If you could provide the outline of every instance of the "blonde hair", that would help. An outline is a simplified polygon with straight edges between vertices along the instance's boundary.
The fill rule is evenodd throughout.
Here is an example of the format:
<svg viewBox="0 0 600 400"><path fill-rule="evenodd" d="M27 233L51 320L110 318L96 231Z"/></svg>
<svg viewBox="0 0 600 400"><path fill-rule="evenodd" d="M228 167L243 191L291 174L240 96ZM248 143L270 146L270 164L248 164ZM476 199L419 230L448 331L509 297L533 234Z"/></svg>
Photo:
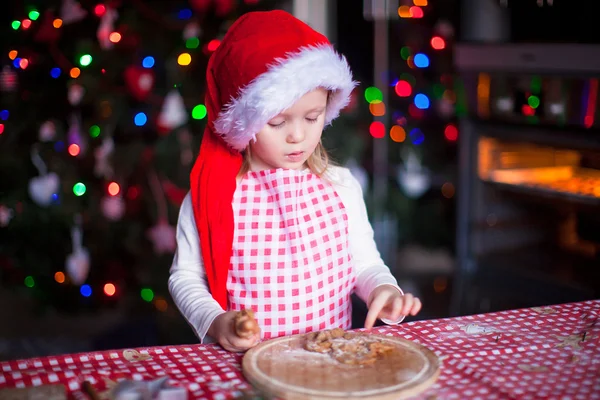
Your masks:
<svg viewBox="0 0 600 400"><path fill-rule="evenodd" d="M320 141L314 151L309 157L306 162L308 169L314 174L322 178L326 173L328 169L333 163L321 141ZM243 153L243 163L238 174L238 178L244 175L250 170L251 152L250 144L249 144Z"/></svg>

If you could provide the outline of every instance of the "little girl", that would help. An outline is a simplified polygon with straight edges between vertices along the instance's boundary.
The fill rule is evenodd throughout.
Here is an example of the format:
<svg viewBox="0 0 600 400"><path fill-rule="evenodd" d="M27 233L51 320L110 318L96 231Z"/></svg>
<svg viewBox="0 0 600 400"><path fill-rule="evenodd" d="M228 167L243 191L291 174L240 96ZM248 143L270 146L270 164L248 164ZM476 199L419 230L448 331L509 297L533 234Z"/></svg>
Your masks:
<svg viewBox="0 0 600 400"><path fill-rule="evenodd" d="M199 154L191 173L191 189L182 204L177 227L177 249L170 272L169 289L176 304L201 341L205 343L215 341L229 351L245 351L263 339L333 328L349 329L351 324L351 295L354 291L369 306L365 326L369 330L378 318L389 324L400 323L406 314L414 315L422 308L419 299L402 292L376 249L360 186L347 169L329 165L327 154L321 143L322 129L335 119L348 102L355 85L346 59L335 52L327 39L304 23L284 11L246 13L233 24L208 63L206 104L208 119ZM234 316L242 309L252 309L261 332L249 338L237 337L234 328Z"/></svg>

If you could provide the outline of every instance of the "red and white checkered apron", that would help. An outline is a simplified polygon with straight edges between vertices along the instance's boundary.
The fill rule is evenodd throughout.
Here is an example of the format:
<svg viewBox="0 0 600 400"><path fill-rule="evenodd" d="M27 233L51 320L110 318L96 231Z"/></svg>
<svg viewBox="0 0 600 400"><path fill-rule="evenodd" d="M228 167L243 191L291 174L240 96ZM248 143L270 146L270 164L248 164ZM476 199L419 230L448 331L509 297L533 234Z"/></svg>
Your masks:
<svg viewBox="0 0 600 400"><path fill-rule="evenodd" d="M332 185L308 171L277 169L258 172L249 172L238 185L234 195L233 206L235 226L233 248L227 286L231 310L252 309L261 328L263 339L338 327L348 329L351 325L351 296L356 279L348 244L348 224L346 210Z"/></svg>

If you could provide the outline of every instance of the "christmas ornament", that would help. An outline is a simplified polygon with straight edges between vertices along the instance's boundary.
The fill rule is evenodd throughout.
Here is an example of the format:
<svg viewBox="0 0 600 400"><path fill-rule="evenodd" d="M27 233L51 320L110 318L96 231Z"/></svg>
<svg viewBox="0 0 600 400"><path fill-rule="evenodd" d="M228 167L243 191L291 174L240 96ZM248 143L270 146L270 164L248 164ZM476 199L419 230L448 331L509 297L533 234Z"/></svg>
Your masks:
<svg viewBox="0 0 600 400"><path fill-rule="evenodd" d="M81 20L87 16L87 11L81 7L81 5L75 0L63 0L62 4L61 13L60 17L64 25L69 24L77 22Z"/></svg>
<svg viewBox="0 0 600 400"><path fill-rule="evenodd" d="M56 135L56 127L54 122L52 121L46 121L40 126L39 133L39 140L43 142L47 142L52 141L55 139Z"/></svg>
<svg viewBox="0 0 600 400"><path fill-rule="evenodd" d="M14 213L13 210L3 205L0 205L0 227L4 227L8 226L9 223L12 218Z"/></svg>
<svg viewBox="0 0 600 400"><path fill-rule="evenodd" d="M364 194L368 190L369 184L369 178L367 173L363 167L353 158L347 162L345 166L349 169L352 175L356 178L360 185Z"/></svg>
<svg viewBox="0 0 600 400"><path fill-rule="evenodd" d="M113 176L113 169L109 162L110 156L114 150L114 142L111 136L105 136L103 140L101 145L97 147L94 151L95 160L94 171L95 176L99 177L103 177L107 179Z"/></svg>
<svg viewBox="0 0 600 400"><path fill-rule="evenodd" d="M115 196L106 196L101 199L101 209L104 216L108 219L112 221L116 221L120 220L123 216L125 212L125 203L123 199L120 195Z"/></svg>
<svg viewBox="0 0 600 400"><path fill-rule="evenodd" d="M75 219L75 223L71 230L72 245L73 249L71 254L67 257L66 264L66 271L72 283L78 286L84 283L88 277L90 266L90 256L88 250L82 246L82 238L81 219L79 215Z"/></svg>
<svg viewBox="0 0 600 400"><path fill-rule="evenodd" d="M413 198L419 198L429 189L431 181L429 172L426 168L422 166L420 161L414 150L409 148L405 151L404 160L404 164L398 167L397 172L397 180L406 196Z"/></svg>
<svg viewBox="0 0 600 400"><path fill-rule="evenodd" d="M39 172L39 176L33 178L29 181L28 188L30 198L38 205L44 207L48 206L53 201L53 195L57 193L59 188L59 179L58 175L52 172L48 174L47 167L39 155L38 151L34 148L31 155L32 162Z"/></svg>
<svg viewBox="0 0 600 400"><path fill-rule="evenodd" d="M55 43L60 37L62 30L54 28L54 24L55 16L53 10L46 10L41 20L39 28L34 37L36 41L44 43Z"/></svg>
<svg viewBox="0 0 600 400"><path fill-rule="evenodd" d="M153 70L137 66L128 66L124 73L125 82L130 93L136 100L143 101L150 94L155 82L155 78Z"/></svg>
<svg viewBox="0 0 600 400"><path fill-rule="evenodd" d="M174 89L169 92L165 98L160 114L159 113L157 124L163 130L171 131L183 125L188 121L188 117L183 100L178 90Z"/></svg>
<svg viewBox="0 0 600 400"><path fill-rule="evenodd" d="M198 23L194 21L187 24L184 29L183 34L183 38L186 40L199 37L201 34L201 29Z"/></svg>
<svg viewBox="0 0 600 400"><path fill-rule="evenodd" d="M0 92L12 92L16 89L17 85L17 75L13 68L7 65L5 65L0 73Z"/></svg>
<svg viewBox="0 0 600 400"><path fill-rule="evenodd" d="M101 48L104 50L108 50L114 46L114 43L110 41L110 34L114 32L114 24L118 16L118 12L111 8L106 8L106 10L102 17L99 25L97 31L97 38Z"/></svg>
<svg viewBox="0 0 600 400"><path fill-rule="evenodd" d="M176 248L176 231L175 227L171 226L168 221L168 211L163 190L162 189L159 178L154 171L149 176L149 183L154 197L157 203L158 213L158 220L156 225L147 231L147 238L153 243L154 251L158 254L166 254L173 253Z"/></svg>
<svg viewBox="0 0 600 400"><path fill-rule="evenodd" d="M85 91L84 87L76 83L73 83L69 85L68 92L68 99L69 103L73 106L75 106L79 105L85 93Z"/></svg>

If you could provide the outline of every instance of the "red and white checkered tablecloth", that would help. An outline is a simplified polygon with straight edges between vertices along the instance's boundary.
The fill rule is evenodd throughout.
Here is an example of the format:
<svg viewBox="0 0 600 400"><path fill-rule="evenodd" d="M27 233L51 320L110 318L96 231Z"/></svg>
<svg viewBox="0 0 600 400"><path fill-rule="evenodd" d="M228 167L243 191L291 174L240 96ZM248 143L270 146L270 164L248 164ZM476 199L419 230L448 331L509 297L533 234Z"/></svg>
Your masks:
<svg viewBox="0 0 600 400"><path fill-rule="evenodd" d="M600 399L600 300L453 318L412 322L395 327L381 327L374 329L377 333L401 337L423 344L438 354L443 361L442 371L436 383L418 398L430 400L435 399ZM98 352L19 360L0 363L0 388L34 386L51 383L63 383L67 388L70 398L86 398L81 389L82 382L87 379L102 395L120 379L149 380L168 375L172 385L187 387L190 399L238 399L251 388L242 375L240 364L241 355L228 353L215 345L183 345Z"/></svg>

